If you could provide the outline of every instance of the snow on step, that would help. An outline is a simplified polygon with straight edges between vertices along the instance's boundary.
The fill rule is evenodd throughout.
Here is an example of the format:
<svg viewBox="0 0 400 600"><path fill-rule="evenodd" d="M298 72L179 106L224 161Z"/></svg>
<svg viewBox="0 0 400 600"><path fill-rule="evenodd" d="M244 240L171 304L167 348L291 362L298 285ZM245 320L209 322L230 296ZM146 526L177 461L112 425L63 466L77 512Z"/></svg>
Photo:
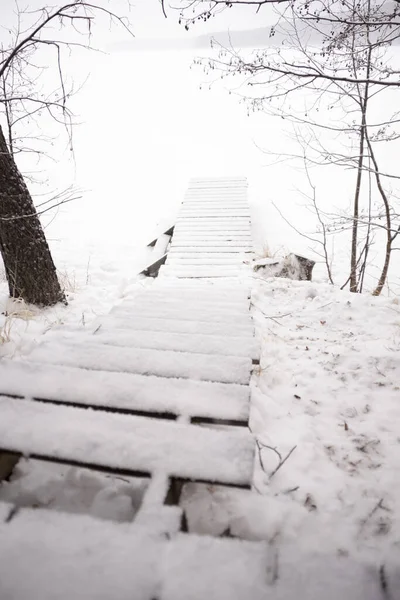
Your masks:
<svg viewBox="0 0 400 600"><path fill-rule="evenodd" d="M148 290L160 292L172 297L186 298L186 294L194 293L198 294L198 298L203 300L207 299L214 300L237 300L242 299L246 300L248 308L249 288L238 280L228 281L220 281L216 282L204 280L205 281L190 281L184 282L177 280L165 280L157 278Z"/></svg>
<svg viewBox="0 0 400 600"><path fill-rule="evenodd" d="M241 356L254 358L258 357L258 345L255 341L248 338L234 337L225 337L219 336L198 334L195 336L185 333L172 333L147 331L127 332L116 332L105 330L101 328L95 336L96 340L104 344L108 344L118 346L122 346L164 350L170 350L182 352L189 352L205 354L213 354L227 356Z"/></svg>
<svg viewBox="0 0 400 600"><path fill-rule="evenodd" d="M199 239L194 242L193 240L183 241L173 241L171 245L173 249L177 248L196 247L206 247L210 246L214 247L242 249L243 248L251 248L251 242L244 240L237 240L231 241L223 240L204 241Z"/></svg>
<svg viewBox="0 0 400 600"><path fill-rule="evenodd" d="M21 396L87 405L146 412L163 413L200 417L245 421L249 414L249 387L243 385L208 382L174 378L166 378L108 371L96 371L29 361L15 361L4 359L0 362L0 394Z"/></svg>
<svg viewBox="0 0 400 600"><path fill-rule="evenodd" d="M153 284L152 289L159 287L165 289L165 288L172 289L187 289L200 290L204 293L207 292L218 294L230 294L243 295L249 291L243 289L243 285L239 282L206 282L208 281L200 282L162 282L156 279Z"/></svg>
<svg viewBox="0 0 400 600"><path fill-rule="evenodd" d="M211 233L223 231L240 232L248 234L250 233L250 223L241 224L241 223L238 224L234 223L226 225L222 224L217 224L213 223L205 224L198 221L193 222L195 223L187 224L182 223L177 225L174 231L176 235L183 232L188 234L192 233L200 233L205 232Z"/></svg>
<svg viewBox="0 0 400 600"><path fill-rule="evenodd" d="M167 319L172 318L182 320L217 322L221 322L230 323L234 328L236 324L244 325L251 324L251 317L249 311L246 312L235 307L222 307L218 310L211 305L207 306L196 305L196 303L192 306L171 304L163 306L159 301L151 302L149 298L149 302L139 303L139 304L134 301L124 300L123 302L112 309L110 314L115 315L122 316L126 314L128 319L133 313L137 317L146 317L150 316L163 318Z"/></svg>
<svg viewBox="0 0 400 600"><path fill-rule="evenodd" d="M193 216L195 218L204 218L213 217L217 218L221 217L225 218L232 217L249 217L249 211L246 209L232 209L234 208L226 209L213 209L201 210L196 208L192 209L188 208L180 211L180 218L188 218Z"/></svg>
<svg viewBox="0 0 400 600"><path fill-rule="evenodd" d="M250 243L252 240L250 233L245 231L237 232L225 232L225 233L217 231L213 232L202 231L188 232L184 232L178 233L174 236L175 241L180 239L191 240L200 238L205 240L232 239L248 240Z"/></svg>
<svg viewBox="0 0 400 600"><path fill-rule="evenodd" d="M90 342L80 345L66 342L58 343L54 341L45 342L36 347L30 355L33 360L44 363L64 365L96 370L117 371L164 377L178 377L187 379L244 384L249 383L252 364L251 358L229 356L229 357L180 352L118 347L96 343L91 338Z"/></svg>
<svg viewBox="0 0 400 600"><path fill-rule="evenodd" d="M193 196L201 197L214 196L223 197L236 196L247 197L247 192L246 188L241 187L229 186L203 186L201 187L195 186L188 189L184 196L185 198Z"/></svg>
<svg viewBox="0 0 400 600"><path fill-rule="evenodd" d="M34 454L69 461L80 461L86 464L151 473L158 471L181 478L249 486L252 478L254 451L254 441L250 433L239 428L228 430L219 430L169 421L126 415L111 414L89 409L80 409L0 396L0 448L29 455Z"/></svg>
<svg viewBox="0 0 400 600"><path fill-rule="evenodd" d="M218 297L199 297L198 293L185 290L182 298L182 292L178 295L165 296L165 294L151 293L138 295L131 299L128 296L123 302L123 306L131 306L133 312L135 308L145 308L151 305L157 306L159 311L169 308L187 309L189 305L199 310L208 310L213 309L214 312L234 312L243 315L247 315L249 311L249 300L246 298L230 299L225 299Z"/></svg>
<svg viewBox="0 0 400 600"><path fill-rule="evenodd" d="M235 224L248 225L250 222L250 218L242 216L215 216L199 215L197 216L188 216L178 217L177 221L177 225L196 224L206 225L209 224L218 224L221 228L225 225L229 228L231 224Z"/></svg>
<svg viewBox="0 0 400 600"><path fill-rule="evenodd" d="M200 219L188 220L190 219L178 221L179 227L176 232L177 234L180 230L180 228L185 229L185 227L188 232L192 229L200 229L203 231L209 231L214 228L220 230L234 230L235 228L239 229L243 231L250 230L250 221L236 221L235 223L231 223L226 221L220 222L216 220L210 220L206 218L198 218Z"/></svg>
<svg viewBox="0 0 400 600"><path fill-rule="evenodd" d="M89 516L64 513L50 510L21 508L9 524L0 523L0 591L0 596L6 600L148 600L155 598L159 582L159 564L165 543L161 536L152 535L131 525L96 519Z"/></svg>
<svg viewBox="0 0 400 600"><path fill-rule="evenodd" d="M217 270L216 266L213 270L209 269L207 270L203 269L201 270L194 267L193 268L185 270L176 271L176 269L172 268L168 270L163 269L162 274L167 277L175 277L184 279L197 278L217 278L238 277L239 271L232 270L227 272L226 268Z"/></svg>
<svg viewBox="0 0 400 600"><path fill-rule="evenodd" d="M178 220L175 226L174 232L177 233L181 229L195 229L200 227L203 229L212 228L220 230L231 231L235 229L242 229L248 231L250 228L250 220L233 218L228 221L228 223L224 222L218 222L214 219L209 220L201 219L188 219Z"/></svg>
<svg viewBox="0 0 400 600"><path fill-rule="evenodd" d="M199 217L220 218L220 217L227 218L242 216L250 219L250 214L249 209L240 205L234 206L230 203L229 207L220 206L210 207L192 205L188 205L180 211L179 218L195 218Z"/></svg>
<svg viewBox="0 0 400 600"><path fill-rule="evenodd" d="M204 244L197 245L197 242L193 241L191 246L180 246L180 245L171 247L168 256L170 256L175 253L181 254L182 252L189 253L205 253L203 252L212 253L229 253L244 254L251 251L251 246L239 246L241 247L234 246L220 245L214 246L214 244L210 245Z"/></svg>
<svg viewBox="0 0 400 600"><path fill-rule="evenodd" d="M253 327L250 321L243 324L219 322L180 320L179 318L173 319L166 319L159 317L149 317L123 316L113 313L108 316L102 317L98 320L99 326L103 326L128 330L141 330L188 333L195 335L199 333L209 335L209 334L233 336L244 335L253 336Z"/></svg>
<svg viewBox="0 0 400 600"><path fill-rule="evenodd" d="M168 265L233 265L237 265L239 261L238 257L231 258L227 258L221 257L217 254L212 258L206 258L202 256L198 257L188 257L179 255L168 259Z"/></svg>
<svg viewBox="0 0 400 600"><path fill-rule="evenodd" d="M237 210L246 210L249 214L249 209L248 205L245 201L239 200L234 200L226 201L219 199L211 201L199 200L186 200L184 206L186 210L197 210L205 212L209 210L228 210L232 209Z"/></svg>
<svg viewBox="0 0 400 600"><path fill-rule="evenodd" d="M115 523L85 515L70 514L44 509L21 508L10 523L0 522L0 582L5 594L4 600L153 600L205 600L267 600L270 590L265 573L266 565L270 564L270 547L266 543L181 534L168 539L166 535L154 533L137 524ZM13 507L5 505L7 512Z"/></svg>
<svg viewBox="0 0 400 600"><path fill-rule="evenodd" d="M249 301L247 293L243 290L234 290L216 293L213 289L204 288L199 295L199 290L193 289L186 284L184 288L176 286L170 287L158 285L154 285L148 290L134 296L136 303L144 303L148 301L159 301L162 307L179 302L187 305L194 300L198 307L204 306L208 307L212 306L217 309L232 308L236 307L245 311L249 311ZM129 298L128 294L125 298Z"/></svg>
<svg viewBox="0 0 400 600"><path fill-rule="evenodd" d="M247 197L247 189L242 186L235 186L219 185L217 186L194 186L189 188L185 194L185 199L189 196L200 196L198 197L214 196L212 195L225 197L234 196L238 196Z"/></svg>
<svg viewBox="0 0 400 600"><path fill-rule="evenodd" d="M207 248L203 248L202 250L194 252L186 253L185 250L177 251L172 252L170 256L169 255L169 260L174 259L183 259L187 260L192 259L202 259L200 258L209 259L224 259L222 258L230 259L234 259L236 263L244 260L244 252L232 252L226 251L211 253L208 252Z"/></svg>
<svg viewBox="0 0 400 600"><path fill-rule="evenodd" d="M203 215L186 215L188 216L183 215L182 217L179 215L177 220L177 224L188 222L200 222L204 223L209 222L230 223L234 222L239 223L248 223L250 219L250 216L225 216L223 215L209 216L205 214Z"/></svg>
<svg viewBox="0 0 400 600"><path fill-rule="evenodd" d="M196 231L188 233L184 231L182 232L178 232L172 237L176 240L179 237L206 237L211 239L216 238L228 238L232 237L237 238L249 238L251 241L251 236L249 231L241 231L237 232L233 231L229 231L225 232L221 231L210 231L212 232L202 231L200 232Z"/></svg>

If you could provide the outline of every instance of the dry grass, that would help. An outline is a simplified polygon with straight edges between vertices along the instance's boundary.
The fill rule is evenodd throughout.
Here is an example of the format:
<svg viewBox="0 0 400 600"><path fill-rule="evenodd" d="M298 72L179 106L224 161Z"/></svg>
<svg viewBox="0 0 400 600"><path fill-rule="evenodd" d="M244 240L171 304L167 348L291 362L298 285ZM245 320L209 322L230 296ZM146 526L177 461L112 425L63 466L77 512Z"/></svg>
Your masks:
<svg viewBox="0 0 400 600"><path fill-rule="evenodd" d="M57 275L61 286L64 291L68 293L76 293L79 289L79 285L77 280L75 271L69 272L66 270L62 271L57 271Z"/></svg>
<svg viewBox="0 0 400 600"><path fill-rule="evenodd" d="M6 344L7 343L11 341L11 331L14 320L12 317L7 316L4 323L0 328L0 345Z"/></svg>
<svg viewBox="0 0 400 600"><path fill-rule="evenodd" d="M272 250L268 244L269 243L265 243L262 247L261 251L256 253L256 260L258 259L271 258L275 258L279 255L280 256L284 256L288 253L286 248L283 246L281 246L273 250Z"/></svg>

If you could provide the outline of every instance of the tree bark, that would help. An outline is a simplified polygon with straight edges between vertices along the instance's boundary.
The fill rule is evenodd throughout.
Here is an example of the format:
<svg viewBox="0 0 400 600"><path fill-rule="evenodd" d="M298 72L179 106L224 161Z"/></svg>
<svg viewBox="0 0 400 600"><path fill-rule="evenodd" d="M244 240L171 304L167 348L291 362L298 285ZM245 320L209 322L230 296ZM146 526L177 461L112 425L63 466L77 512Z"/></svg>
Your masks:
<svg viewBox="0 0 400 600"><path fill-rule="evenodd" d="M9 289L10 296L14 298L21 298L28 303L43 306L50 306L66 300L57 278L56 271L40 220L27 187L17 166L8 149L1 127L0 128L0 250L3 258Z"/></svg>

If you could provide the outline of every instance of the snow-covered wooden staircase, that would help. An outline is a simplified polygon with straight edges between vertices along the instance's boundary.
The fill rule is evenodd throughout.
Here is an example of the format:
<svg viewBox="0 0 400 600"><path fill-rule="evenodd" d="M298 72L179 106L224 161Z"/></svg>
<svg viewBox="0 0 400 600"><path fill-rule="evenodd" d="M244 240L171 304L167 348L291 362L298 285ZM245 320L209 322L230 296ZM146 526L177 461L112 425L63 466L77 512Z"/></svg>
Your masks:
<svg viewBox="0 0 400 600"><path fill-rule="evenodd" d="M24 589L44 599L80 597L73 581L55 595L56 581L68 571L72 578L80 577L85 588L85 598L172 599L185 598L265 598L262 574L268 552L262 544L192 535L179 502L182 487L188 480L251 489L256 445L248 427L251 366L258 360L258 348L254 338L243 257L251 248L250 223L245 179L192 180L174 230L166 261L153 285L140 287L94 325L90 333L55 332L33 350L26 360L0 361L0 451L73 465L128 476L149 479L141 506L130 526L105 523L94 518L0 504L0 539L5 541L0 548L0 598L2 580L14 600L25 600ZM41 546L33 565L20 561L11 569L10 557L28 549L30 543ZM183 572L200 572L196 582L182 578ZM69 533L61 546L58 538L66 529ZM93 568L97 576L92 581L89 575Z"/></svg>
<svg viewBox="0 0 400 600"><path fill-rule="evenodd" d="M247 182L245 178L220 178L218 179L193 179L185 196L173 234L165 265L162 269L163 274L181 278L217 278L236 277L239 273L245 253L251 251L252 247L250 223L250 213L247 198Z"/></svg>

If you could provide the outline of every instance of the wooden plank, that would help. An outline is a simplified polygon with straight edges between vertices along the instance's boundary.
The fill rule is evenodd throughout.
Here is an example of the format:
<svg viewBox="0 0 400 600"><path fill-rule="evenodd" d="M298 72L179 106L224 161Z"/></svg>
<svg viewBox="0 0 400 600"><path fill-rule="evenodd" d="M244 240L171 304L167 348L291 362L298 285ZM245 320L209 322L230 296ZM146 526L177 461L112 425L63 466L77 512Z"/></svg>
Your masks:
<svg viewBox="0 0 400 600"><path fill-rule="evenodd" d="M207 192L218 191L222 192L226 191L228 193L231 191L239 191L247 194L248 190L247 186L235 183L226 182L220 182L211 185L197 184L192 185L188 188L186 193L190 193L198 191L203 191Z"/></svg>
<svg viewBox="0 0 400 600"><path fill-rule="evenodd" d="M230 248L235 248L239 249L244 248L251 248L251 243L246 240L232 240L234 241L222 240L221 241L215 240L209 241L200 239L195 241L194 240L182 241L177 240L172 242L171 249L182 247L209 247L207 246Z"/></svg>
<svg viewBox="0 0 400 600"><path fill-rule="evenodd" d="M0 522L0 580L5 593L2 600L155 600L224 600L266 600L270 595L271 586L265 572L275 555L267 543L227 538L213 538L207 535L177 534L172 525L160 530L158 514L143 527L137 515L134 523L117 523L80 514L69 514L49 509L21 508L9 523ZM279 598L292 598L292 590L299 590L298 599L316 597L305 582L316 582L313 589L326 589L327 581L321 574L329 571L328 561L315 563L317 557L310 555L289 561L283 556L284 571L277 583ZM332 598L369 600L379 598L380 592L371 582L366 569L360 573L354 560L349 566L347 560L346 569L355 574L355 582L349 594L343 593L344 586L336 583ZM280 582L290 580L294 571L295 584L288 585L281 594ZM348 581L344 567L341 568L339 581ZM304 579L304 569L313 564L311 572ZM5 515L11 512L12 505L6 505ZM169 511L176 512L176 507L168 507Z"/></svg>
<svg viewBox="0 0 400 600"><path fill-rule="evenodd" d="M226 270L194 270L193 268L187 271L169 271L165 274L170 276L185 279L197 279L195 278L204 279L222 278L233 277L237 277L239 272L232 271L228 273Z"/></svg>
<svg viewBox="0 0 400 600"><path fill-rule="evenodd" d="M194 218L235 218L239 217L250 218L250 214L248 210L237 210L231 209L211 210L213 209L205 210L191 210L181 210L179 216L180 219L193 217Z"/></svg>
<svg viewBox="0 0 400 600"><path fill-rule="evenodd" d="M240 222L247 223L249 222L250 216L237 215L237 216L229 216L224 217L223 215L209 216L205 215L193 216L190 215L186 216L178 216L177 222L182 221L196 221L200 220L204 223L208 221L214 221L220 223L228 222L227 223L233 222L240 223Z"/></svg>
<svg viewBox="0 0 400 600"><path fill-rule="evenodd" d="M245 186L225 185L203 186L199 185L197 186L193 186L189 188L186 194L201 193L218 193L228 195L231 193L239 193L246 194L248 190Z"/></svg>
<svg viewBox="0 0 400 600"><path fill-rule="evenodd" d="M228 209L244 209L249 210L249 206L247 202L239 199L227 201L224 201L221 197L220 199L216 198L207 200L203 198L197 199L186 199L180 208L205 209L211 209L215 208Z"/></svg>
<svg viewBox="0 0 400 600"><path fill-rule="evenodd" d="M185 218L189 218L191 215L194 219L198 215L208 216L214 218L218 216L225 216L225 214L227 218L232 218L230 214L234 213L234 216L250 217L250 211L246 208L236 208L231 207L205 208L189 207L179 212L178 218L181 218L181 215L185 215ZM240 211L246 214L239 215L235 214Z"/></svg>
<svg viewBox="0 0 400 600"><path fill-rule="evenodd" d="M203 256L197 257L186 257L181 255L177 256L174 255L169 258L167 262L168 266L175 265L182 265L186 266L193 265L197 266L200 265L238 265L243 261L238 257L228 258L220 257L216 255L210 258L204 258Z"/></svg>
<svg viewBox="0 0 400 600"><path fill-rule="evenodd" d="M201 204L202 205L192 204L186 204L181 210L181 212L185 212L190 211L203 213L209 211L217 212L218 211L246 211L249 215L250 213L248 206L240 205L234 206L230 203L229 205L223 205L219 204L215 206L211 205L207 205Z"/></svg>
<svg viewBox="0 0 400 600"><path fill-rule="evenodd" d="M252 252L252 247L219 246L210 246L206 244L204 245L195 245L193 242L193 246L180 246L172 247L170 251L168 257L176 253L182 254L182 252L193 253L191 254L200 253L209 253L207 254L222 253L226 254L229 253L235 253L243 255Z"/></svg>
<svg viewBox="0 0 400 600"><path fill-rule="evenodd" d="M92 336L84 346L69 342L65 340L59 343L54 341L43 343L35 348L30 355L34 361L97 370L153 375L161 377L168 377L227 383L247 384L250 378L251 360L240 357L228 357L169 351L116 347L94 342ZM172 314L163 318L174 318ZM116 314L123 315L122 311Z"/></svg>
<svg viewBox="0 0 400 600"><path fill-rule="evenodd" d="M177 233L177 237L188 237L195 241L202 238L204 236L217 239L229 235L237 236L238 238L252 242L252 238L250 230L241 229L237 230L232 230L230 233L222 235L218 235L217 230L211 229L205 230L207 229L191 229L185 230L183 229Z"/></svg>
<svg viewBox="0 0 400 600"><path fill-rule="evenodd" d="M165 319L160 317L150 316L144 317L142 316L138 317L134 315L127 318L126 315L111 314L98 320L99 326L114 327L117 329L128 330L132 329L137 330L177 332L186 332L195 335L199 333L207 335L216 335L215 334L227 336L247 335L253 337L253 326L251 322L245 323L238 323L233 327L231 323L221 322L195 321L177 319ZM168 282L167 277L164 281Z"/></svg>
<svg viewBox="0 0 400 600"><path fill-rule="evenodd" d="M175 242L182 241L187 241L200 240L209 242L212 241L247 241L250 245L252 242L251 236L248 234L235 235L234 233L221 235L217 235L204 232L196 235L186 234L178 234L174 239Z"/></svg>
<svg viewBox="0 0 400 600"><path fill-rule="evenodd" d="M110 314L132 314L133 310L136 316L146 316L151 315L158 316L162 318L178 318L182 320L217 322L225 322L233 324L244 324L251 323L251 317L248 310L244 310L240 307L230 306L215 308L211 305L196 305L195 301L188 306L182 306L178 303L168 305L158 301L152 302L148 301L145 303L137 304L133 301L125 300L121 303L113 307Z"/></svg>
<svg viewBox="0 0 400 600"><path fill-rule="evenodd" d="M234 222L226 224L212 223L203 223L197 221L190 223L180 223L176 228L176 232L177 234L183 231L189 232L194 231L192 232L210 231L208 232L219 231L239 231L247 233L251 232L250 222L240 223L234 223Z"/></svg>
<svg viewBox="0 0 400 600"><path fill-rule="evenodd" d="M157 275L162 265L165 264L167 258L167 254L164 254L164 255L144 269L139 274L144 275L148 277L153 277Z"/></svg>
<svg viewBox="0 0 400 600"><path fill-rule="evenodd" d="M198 227L194 227L190 228L182 228L177 231L177 236L188 236L194 239L200 238L204 235L217 238L226 235L232 235L237 236L244 239L249 239L249 237L252 242L252 237L250 228L234 228L227 234L218 233L218 228L208 227L210 228Z"/></svg>
<svg viewBox="0 0 400 600"><path fill-rule="evenodd" d="M152 349L205 354L212 354L226 356L238 356L255 358L259 356L258 345L253 338L235 336L227 337L212 335L204 335L200 334L193 336L187 333L173 333L144 331L128 332L115 332L102 328L95 334L95 339L103 344L108 344L116 346Z"/></svg>
<svg viewBox="0 0 400 600"><path fill-rule="evenodd" d="M201 228L206 229L209 227L217 228L219 230L225 230L229 231L235 228L238 229L250 229L251 225L250 220L241 218L242 219L235 218L225 219L219 219L211 218L207 221L203 219L187 218L180 220L177 224L175 230L176 234L180 229L184 228L193 229L201 227Z"/></svg>
<svg viewBox="0 0 400 600"><path fill-rule="evenodd" d="M59 365L44 364L32 361L17 361L2 359L0 363L0 394L56 401L64 403L104 408L114 411L129 411L139 413L167 414L242 421L247 419L249 411L249 387L244 385L197 381L178 378L176 379L106 371L97 371ZM244 333L241 338L231 336L235 344L240 339L246 348L251 348L255 340ZM116 334L131 335L149 332L137 331L129 329L123 330L114 329ZM154 335L167 337L177 334L155 331ZM193 334L185 334L193 339Z"/></svg>
<svg viewBox="0 0 400 600"><path fill-rule="evenodd" d="M224 310L228 307L237 307L246 313L249 308L249 301L247 292L244 290L216 290L207 288L200 290L194 289L190 286L183 287L178 286L170 288L164 285L153 286L148 290L136 295L132 298L132 302L140 304L146 304L149 302L159 301L162 306L173 305L195 301L197 307L201 306L212 307L217 311ZM228 257L237 256L234 254L227 254ZM126 301L131 300L128 294ZM193 257L199 257L196 253ZM210 256L205 253L205 257ZM187 256L185 252L184 256Z"/></svg>
<svg viewBox="0 0 400 600"><path fill-rule="evenodd" d="M223 198L204 198L198 197L191 198L185 199L181 206L186 206L207 207L218 206L227 207L231 206L235 207L239 206L248 209L249 205L246 199L236 198L227 199Z"/></svg>
<svg viewBox="0 0 400 600"><path fill-rule="evenodd" d="M0 397L0 442L3 450L38 456L46 456L71 462L75 461L92 466L104 466L136 472L150 473L161 471L173 476L190 479L241 485L250 485L252 477L254 450L254 442L250 433L234 428L230 431L224 431L173 422L126 415L112 414L35 402L27 400Z"/></svg>
<svg viewBox="0 0 400 600"><path fill-rule="evenodd" d="M212 259L230 259L235 260L237 264L241 264L246 258L244 253L233 253L226 252L218 253L207 253L207 249L203 252L192 252L188 254L184 253L175 252L170 254L169 260L174 260L175 258L189 261L192 259L198 260L205 259L205 260ZM185 299L188 297L185 291ZM224 301L223 305L226 305L226 301ZM195 295L193 299L196 299Z"/></svg>
<svg viewBox="0 0 400 600"><path fill-rule="evenodd" d="M175 238L183 233L185 234L189 232L194 235L202 235L202 233L217 237L222 236L231 235L244 236L251 237L251 232L250 227L245 227L241 229L230 229L230 227L223 229L218 228L212 229L204 228L199 230L199 228L192 228L186 229L185 227L179 226L176 231L172 239Z"/></svg>
<svg viewBox="0 0 400 600"><path fill-rule="evenodd" d="M210 296L210 299L198 298L199 292L196 297L195 293L190 294L184 291L180 298L175 297L174 299L167 298L163 299L158 296L150 294L143 297L141 295L131 299L127 298L114 309L120 308L125 311L137 314L137 311L146 311L151 310L156 313L161 317L172 312L182 312L182 317L191 316L194 312L199 315L203 315L211 320L220 322L225 320L229 321L234 318L238 318L247 322L250 316L249 311L249 299L231 302L224 301ZM212 317L208 317L210 312L216 315Z"/></svg>

